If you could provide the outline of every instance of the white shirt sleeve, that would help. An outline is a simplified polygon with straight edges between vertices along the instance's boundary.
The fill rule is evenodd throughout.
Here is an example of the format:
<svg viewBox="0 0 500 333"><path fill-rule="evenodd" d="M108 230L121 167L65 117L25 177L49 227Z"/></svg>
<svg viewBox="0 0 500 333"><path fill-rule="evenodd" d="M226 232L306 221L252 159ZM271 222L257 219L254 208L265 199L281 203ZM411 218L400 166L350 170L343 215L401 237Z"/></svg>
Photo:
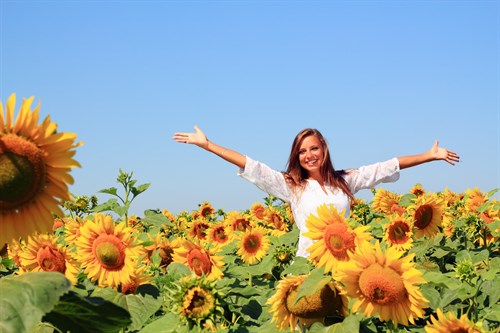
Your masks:
<svg viewBox="0 0 500 333"><path fill-rule="evenodd" d="M238 173L239 176L251 182L263 191L287 202L290 202L290 189L285 180L283 174L258 161L252 159L247 156L246 159L246 164L244 168L239 168Z"/></svg>
<svg viewBox="0 0 500 333"><path fill-rule="evenodd" d="M369 189L381 183L388 183L397 181L400 176L400 170L399 161L396 157L384 162L380 162L370 165L359 167L360 168L346 170L346 175L344 176L353 194L362 189Z"/></svg>

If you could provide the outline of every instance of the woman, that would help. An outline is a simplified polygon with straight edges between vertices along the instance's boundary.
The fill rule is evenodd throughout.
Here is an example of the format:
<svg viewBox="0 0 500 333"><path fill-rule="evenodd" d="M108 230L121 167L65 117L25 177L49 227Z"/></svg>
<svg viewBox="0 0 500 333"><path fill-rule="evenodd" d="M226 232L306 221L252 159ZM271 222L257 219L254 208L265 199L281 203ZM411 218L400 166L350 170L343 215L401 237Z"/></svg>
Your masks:
<svg viewBox="0 0 500 333"><path fill-rule="evenodd" d="M239 167L238 175L254 184L263 191L289 203L296 223L300 231L297 255L308 258L307 248L312 244L312 240L301 235L306 231L306 219L311 214L315 214L320 204L332 204L339 212L344 211L345 217L349 216L349 200L358 191L362 189L369 189L380 183L394 182L398 180L400 170L436 160L443 160L453 165L459 161L459 156L455 153L444 148L438 147L437 139L429 151L419 154L393 158L387 161L352 169L339 171L335 170L331 161L327 143L322 134L316 129L307 128L298 133L293 142L285 173L276 171L264 164L252 159L233 150L228 149L208 140L204 132L195 126L195 133L175 133L172 139L181 143L194 144L214 154Z"/></svg>

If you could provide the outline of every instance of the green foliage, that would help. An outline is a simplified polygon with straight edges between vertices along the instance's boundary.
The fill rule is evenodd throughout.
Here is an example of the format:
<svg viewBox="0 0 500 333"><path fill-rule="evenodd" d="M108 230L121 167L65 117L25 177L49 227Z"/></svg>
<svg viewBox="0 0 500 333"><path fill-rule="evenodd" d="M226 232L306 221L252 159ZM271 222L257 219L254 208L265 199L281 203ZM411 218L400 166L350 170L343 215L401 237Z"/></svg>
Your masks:
<svg viewBox="0 0 500 333"><path fill-rule="evenodd" d="M27 273L20 276L8 276L0 279L0 331L3 333L17 333L28 332L41 322L43 316L53 310L53 309L59 301L60 297L69 291L71 287L71 283L61 273L47 272L38 272L34 273Z"/></svg>

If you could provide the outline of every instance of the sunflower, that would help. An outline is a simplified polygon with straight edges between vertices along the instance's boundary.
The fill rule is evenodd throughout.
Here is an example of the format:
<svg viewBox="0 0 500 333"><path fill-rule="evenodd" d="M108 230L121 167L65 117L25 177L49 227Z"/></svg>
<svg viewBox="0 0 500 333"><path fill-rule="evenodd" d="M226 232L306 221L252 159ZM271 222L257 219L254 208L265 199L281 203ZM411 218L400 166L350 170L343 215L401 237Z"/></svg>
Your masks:
<svg viewBox="0 0 500 333"><path fill-rule="evenodd" d="M390 222L384 226L385 231L384 234L383 239L389 246L393 246L400 250L408 250L412 247L413 241L412 223L410 218L404 215L393 214L388 217Z"/></svg>
<svg viewBox="0 0 500 333"><path fill-rule="evenodd" d="M408 207L408 211L413 217L414 233L417 238L428 237L432 237L440 232L440 227L442 223L443 215L443 201L434 194L424 195L417 198L413 204Z"/></svg>
<svg viewBox="0 0 500 333"><path fill-rule="evenodd" d="M215 209L214 208L211 204L210 202L206 201L199 205L199 212L202 218L213 218Z"/></svg>
<svg viewBox="0 0 500 333"><path fill-rule="evenodd" d="M359 242L370 240L372 236L367 231L370 226L362 226L352 229L344 218L344 212L339 213L333 205L322 204L317 209L318 216L311 214L306 221L306 226L309 231L302 234L310 238L315 242L306 249L309 253L309 259L319 267L324 267L325 273L330 272L335 272L338 261L349 261L348 252L353 251Z"/></svg>
<svg viewBox="0 0 500 333"><path fill-rule="evenodd" d="M153 255L158 254L159 258L159 262L158 264L161 269L166 269L173 260L173 254L174 250L180 246L179 240L175 239L171 241L162 233L158 232L154 237L148 233L147 235L151 244L140 247L139 252L140 252L139 257L143 257L142 262L147 265L151 265L152 263L151 259Z"/></svg>
<svg viewBox="0 0 500 333"><path fill-rule="evenodd" d="M162 211L162 215L168 218L169 221L173 223L174 221L175 223L175 215L168 210L167 209L163 209Z"/></svg>
<svg viewBox="0 0 500 333"><path fill-rule="evenodd" d="M352 308L353 313L360 310L368 317L372 317L376 312L382 321L392 320L396 326L399 324L408 325L408 321L414 325L415 318L422 318L425 313L424 309L428 302L422 294L416 284L425 282L420 271L416 269L413 260L414 254L403 257L404 252L393 247L388 247L384 254L378 241L374 245L369 242L364 242L357 247L355 252L350 254L351 260L343 263L339 268L337 278L344 286L343 292L348 296L357 299Z"/></svg>
<svg viewBox="0 0 500 333"><path fill-rule="evenodd" d="M266 210L265 206L261 203L260 202L256 202L252 204L250 208L250 216L256 220L258 222L263 222L266 214Z"/></svg>
<svg viewBox="0 0 500 333"><path fill-rule="evenodd" d="M466 313L459 318L457 318L452 312L448 312L445 316L440 308L436 309L437 316L431 316L427 324L424 328L427 333L481 333L481 330L468 319Z"/></svg>
<svg viewBox="0 0 500 333"><path fill-rule="evenodd" d="M425 190L422 186L422 185L417 183L411 188L409 192L412 194L413 194L418 197L424 195L425 195L426 191Z"/></svg>
<svg viewBox="0 0 500 333"><path fill-rule="evenodd" d="M205 219L199 218L191 222L191 224L189 230L189 236L200 240L205 240L207 235L206 233L209 228L210 228L210 225Z"/></svg>
<svg viewBox="0 0 500 333"><path fill-rule="evenodd" d="M252 228L253 224L251 220L248 215L240 213L236 211L229 211L225 217L224 222L226 226L226 231L231 238L236 232L242 232Z"/></svg>
<svg viewBox="0 0 500 333"><path fill-rule="evenodd" d="M277 285L275 294L269 298L266 304L270 306L269 310L272 314L272 321L279 330L290 328L290 331L294 331L298 325L303 326L309 326L315 322L323 322L326 316L337 316L344 317L347 313L348 299L340 293L338 288L333 281L326 284L323 288L312 294L303 297L296 302L296 298L300 287L306 279L308 275L305 274L296 276L290 275L283 278Z"/></svg>
<svg viewBox="0 0 500 333"><path fill-rule="evenodd" d="M388 191L384 189L380 188L376 192L372 200L372 209L383 214L391 214L398 206L399 201L401 197L401 195Z"/></svg>
<svg viewBox="0 0 500 333"><path fill-rule="evenodd" d="M136 267L130 276L130 282L122 284L119 288L119 291L123 294L127 295L130 294L134 294L137 292L137 288L142 285L148 284L151 282L152 278L151 274L146 271L147 266L143 266L139 267Z"/></svg>
<svg viewBox="0 0 500 333"><path fill-rule="evenodd" d="M261 260L265 256L266 252L270 245L270 241L265 229L261 227L255 227L239 235L239 241L237 254L239 255L244 262L251 265Z"/></svg>
<svg viewBox="0 0 500 333"><path fill-rule="evenodd" d="M215 328L219 318L223 318L224 312L223 306L226 288L217 288L216 281L212 281L203 277L199 277L187 276L174 283L168 287L169 291L166 296L171 302L173 312L178 313L182 320L188 323L190 327L205 327L210 331Z"/></svg>
<svg viewBox="0 0 500 333"><path fill-rule="evenodd" d="M65 275L73 284L77 283L76 276L79 270L75 261L67 253L65 248L58 244L58 240L56 236L51 234L33 234L28 237L26 244L18 253L20 266L18 273L21 274L28 272L38 272L42 271L59 272Z"/></svg>
<svg viewBox="0 0 500 333"><path fill-rule="evenodd" d="M17 95L13 94L7 100L5 113L1 102L0 105L0 244L4 244L15 238L24 237L36 231L41 233L50 232L53 225L53 213L59 216L63 216L63 212L60 207L60 200L70 200L68 184L73 184L74 180L69 174L70 169L81 165L72 158L75 154L74 148L78 147L82 143L75 143L76 134L64 132L56 133L57 124L50 121L49 116L39 125L39 105L32 112L31 105L34 98L24 99L16 120L14 122L14 109Z"/></svg>
<svg viewBox="0 0 500 333"><path fill-rule="evenodd" d="M488 197L481 191L476 187L473 189L467 189L465 192L466 196L465 197L465 207L467 212L472 213L477 213L477 208L482 205L488 201Z"/></svg>
<svg viewBox="0 0 500 333"><path fill-rule="evenodd" d="M98 213L94 215L92 220L87 219L80 229L80 235L75 243L77 247L75 257L79 261L87 276L92 281L98 281L99 286L104 287L108 286L116 288L121 284L125 284L130 283L138 257L138 251L135 245L135 239L132 235L132 229L123 222L116 225L111 216Z"/></svg>
<svg viewBox="0 0 500 333"><path fill-rule="evenodd" d="M216 249L205 246L198 241L193 241L185 239L179 248L174 249L173 257L173 261L186 265L198 276L205 276L210 279L219 279L223 277L221 269L223 266L222 257L215 255Z"/></svg>
<svg viewBox="0 0 500 333"><path fill-rule="evenodd" d="M270 234L277 237L284 235L288 232L288 226L285 220L280 212L274 208L271 207L266 211L264 220L267 226L270 227Z"/></svg>
<svg viewBox="0 0 500 333"><path fill-rule="evenodd" d="M226 231L226 227L224 223L217 223L219 224L212 225L207 232L207 241L213 244L223 245L228 243L231 239L228 235Z"/></svg>

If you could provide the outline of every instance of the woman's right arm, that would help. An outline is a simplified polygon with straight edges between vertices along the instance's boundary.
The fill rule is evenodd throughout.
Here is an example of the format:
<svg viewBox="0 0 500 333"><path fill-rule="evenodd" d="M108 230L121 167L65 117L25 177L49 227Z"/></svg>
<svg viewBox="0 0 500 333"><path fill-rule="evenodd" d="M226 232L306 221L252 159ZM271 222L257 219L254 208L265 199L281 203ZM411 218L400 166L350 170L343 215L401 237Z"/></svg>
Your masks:
<svg viewBox="0 0 500 333"><path fill-rule="evenodd" d="M190 144L194 144L208 151L241 168L245 168L246 162L246 156L239 153L235 151L221 146L207 139L206 135L195 124L194 128L195 132L193 133L182 132L178 132L173 135L173 138L176 142Z"/></svg>

